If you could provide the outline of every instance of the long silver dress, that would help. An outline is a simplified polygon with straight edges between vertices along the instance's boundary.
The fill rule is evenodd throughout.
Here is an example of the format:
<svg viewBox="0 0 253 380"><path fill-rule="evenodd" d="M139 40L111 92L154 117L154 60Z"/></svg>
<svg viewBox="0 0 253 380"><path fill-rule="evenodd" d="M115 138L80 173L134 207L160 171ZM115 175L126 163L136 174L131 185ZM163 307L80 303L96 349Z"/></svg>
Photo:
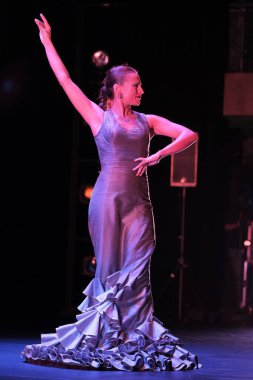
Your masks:
<svg viewBox="0 0 253 380"><path fill-rule="evenodd" d="M33 363L77 366L81 368L93 368L127 370L177 370L199 368L198 357L182 347L178 338L172 335L154 315L150 278L150 260L155 247L155 233L153 213L150 197L147 173L141 176L136 176L136 172L132 170L137 164L135 158L148 156L151 136L145 114L135 112L136 120L135 124L129 131L121 126L110 110L105 112L104 120L100 130L95 139L101 164L101 171L96 182L89 206L89 230L96 258L96 275L83 292L85 296L84 300L78 308L80 312L74 323L61 326L52 334L41 334L41 344L27 345L22 352L22 360Z"/></svg>

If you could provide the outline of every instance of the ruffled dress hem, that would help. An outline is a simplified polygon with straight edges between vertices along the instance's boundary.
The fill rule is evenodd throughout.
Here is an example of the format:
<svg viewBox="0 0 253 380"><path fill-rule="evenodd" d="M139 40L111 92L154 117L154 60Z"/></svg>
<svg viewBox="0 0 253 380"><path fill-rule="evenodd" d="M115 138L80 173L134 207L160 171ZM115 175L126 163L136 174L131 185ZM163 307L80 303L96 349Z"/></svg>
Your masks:
<svg viewBox="0 0 253 380"><path fill-rule="evenodd" d="M118 305L124 298L124 291L133 285L130 280L128 275L118 272L107 278L106 288L98 278L94 278L84 291L86 298L78 308L83 312L78 315L75 323L58 327L55 334L42 334L41 344L26 345L21 355L24 362L35 364L67 368L134 371L144 371L148 370L155 371L183 370L200 368L197 355L191 353L183 348L178 338L169 333L168 329L164 328L161 322L151 314L139 319L139 323L135 319L134 328L123 326ZM140 275L134 282L142 280Z"/></svg>

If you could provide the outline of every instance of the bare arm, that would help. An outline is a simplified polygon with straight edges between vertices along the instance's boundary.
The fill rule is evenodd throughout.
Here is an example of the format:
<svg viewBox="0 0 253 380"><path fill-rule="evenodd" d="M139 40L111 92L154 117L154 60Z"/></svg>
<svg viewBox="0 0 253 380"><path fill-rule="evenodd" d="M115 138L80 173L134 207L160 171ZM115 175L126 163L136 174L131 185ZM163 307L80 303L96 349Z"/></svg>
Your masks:
<svg viewBox="0 0 253 380"><path fill-rule="evenodd" d="M135 160L140 162L133 170L137 171L136 175L142 175L145 170L147 166L151 166L157 164L161 159L165 157L179 152L187 148L194 143L198 141L199 138L197 133L187 128L182 125L175 123L165 118L159 116L153 115L147 115L147 119L150 127L156 135L160 135L169 137L173 139L173 141L162 149L156 153L146 158L140 157Z"/></svg>
<svg viewBox="0 0 253 380"><path fill-rule="evenodd" d="M195 132L186 127L159 116L151 115L147 115L150 127L151 127L156 135L161 135L170 137L175 140L158 152L161 159L169 155L177 153L187 148L195 142L198 141L198 133Z"/></svg>
<svg viewBox="0 0 253 380"><path fill-rule="evenodd" d="M72 80L53 43L51 37L51 27L45 17L40 13L41 20L35 19L35 22L39 28L41 41L45 49L48 61L59 83L62 87L71 102L76 109L91 128L92 132L94 136L98 133L102 123L104 112L99 106L88 98L82 91Z"/></svg>

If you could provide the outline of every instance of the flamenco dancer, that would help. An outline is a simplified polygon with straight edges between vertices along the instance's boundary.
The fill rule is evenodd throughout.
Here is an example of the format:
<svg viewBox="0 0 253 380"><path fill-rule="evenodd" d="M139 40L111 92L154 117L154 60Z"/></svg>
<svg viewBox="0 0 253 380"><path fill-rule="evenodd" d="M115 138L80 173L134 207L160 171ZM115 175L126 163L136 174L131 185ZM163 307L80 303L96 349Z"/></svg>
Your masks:
<svg viewBox="0 0 253 380"><path fill-rule="evenodd" d="M150 263L156 240L152 203L150 197L147 167L158 164L161 159L185 149L198 140L198 133L158 115L140 113L133 110L131 106L139 106L144 92L138 71L127 64L112 67L107 71L100 90L98 104L89 99L72 80L52 41L50 25L44 15L40 13L40 19L35 19L48 61L58 81L75 108L89 126L96 144L101 165L101 171L97 179L89 206L88 218L89 230L96 258L96 274L84 291L84 300L78 307L79 312L74 323L60 326L51 334L41 334L41 343L26 345L22 352L22 357L25 362L42 365L49 365L67 368L94 369L107 369L131 371L161 371L199 369L198 356L185 349L179 339L173 335L154 315L153 301L150 280ZM169 144L155 154L149 155L150 141L156 135L162 135L174 139Z"/></svg>

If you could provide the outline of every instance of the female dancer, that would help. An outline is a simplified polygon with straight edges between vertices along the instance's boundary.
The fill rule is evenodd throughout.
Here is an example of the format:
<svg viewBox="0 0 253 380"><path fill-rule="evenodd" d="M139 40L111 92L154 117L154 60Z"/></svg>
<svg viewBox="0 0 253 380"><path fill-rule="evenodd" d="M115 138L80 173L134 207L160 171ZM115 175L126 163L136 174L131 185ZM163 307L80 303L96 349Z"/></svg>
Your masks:
<svg viewBox="0 0 253 380"><path fill-rule="evenodd" d="M132 106L139 106L144 92L138 71L126 64L113 67L107 71L100 92L99 105L88 98L72 80L53 44L51 37L51 28L45 17L41 14L41 20L36 19L41 41L44 46L49 63L57 79L73 105L90 127L98 150L101 168L89 205L89 230L96 258L96 270L95 277L84 290L85 298L78 308L80 312L74 323L58 327L54 334L42 334L41 343L26 346L22 353L23 360L31 363L88 369L93 368L127 370L172 370L199 368L198 357L182 347L177 337L173 336L154 315L150 278L150 260L155 247L155 231L152 205L150 199L147 166L158 164L161 159L185 149L198 140L198 134L187 128L160 116L140 113L132 110ZM156 135L164 135L174 140L155 154L149 155L150 139Z"/></svg>

